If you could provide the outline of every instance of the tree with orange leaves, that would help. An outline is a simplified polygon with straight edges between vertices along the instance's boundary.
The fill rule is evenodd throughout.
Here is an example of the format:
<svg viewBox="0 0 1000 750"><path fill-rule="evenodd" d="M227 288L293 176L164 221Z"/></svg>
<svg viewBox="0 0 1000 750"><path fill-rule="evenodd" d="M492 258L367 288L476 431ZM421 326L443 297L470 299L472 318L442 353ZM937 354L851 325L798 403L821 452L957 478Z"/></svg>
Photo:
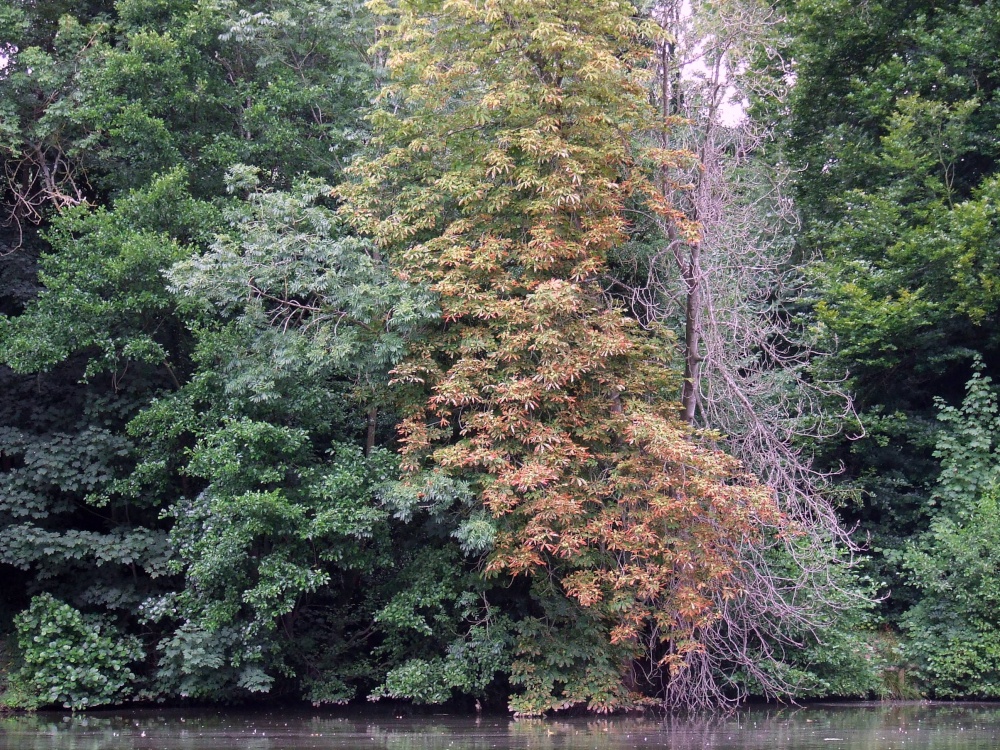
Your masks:
<svg viewBox="0 0 1000 750"><path fill-rule="evenodd" d="M670 360L674 346L667 331L640 327L606 291L607 254L628 239L627 208L638 206L663 218L688 242L697 242L698 229L662 197L671 193L655 181L692 158L689 153L639 145L663 123L648 106L645 86L651 42L663 30L637 19L634 6L622 0L376 0L371 4L385 19L381 44L390 76L371 118L377 135L369 156L357 162L339 191L345 217L380 244L399 276L438 294L442 316L394 373L405 409L400 434L405 480L418 486L428 473L460 479L474 487L497 532L485 568L488 575L531 578L536 611L521 620L512 680L524 690L512 699L512 708L525 714L582 704L599 711L638 705L650 695L691 706L726 695L714 667L729 606L747 595L744 551L789 531L771 493L681 420L677 400L681 380ZM724 657L749 669L758 653L733 646Z"/></svg>

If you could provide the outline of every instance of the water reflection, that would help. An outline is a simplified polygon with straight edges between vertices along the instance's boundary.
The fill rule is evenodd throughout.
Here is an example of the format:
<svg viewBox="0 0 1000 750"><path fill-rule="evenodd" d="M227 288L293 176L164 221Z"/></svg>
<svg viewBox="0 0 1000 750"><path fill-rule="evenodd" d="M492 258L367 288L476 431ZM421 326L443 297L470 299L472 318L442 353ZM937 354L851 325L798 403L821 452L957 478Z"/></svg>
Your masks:
<svg viewBox="0 0 1000 750"><path fill-rule="evenodd" d="M109 712L72 716L48 713L0 718L0 750L300 750L571 750L641 750L648 747L675 750L914 750L984 750L1000 747L1000 704L873 704L862 706L817 705L803 708L753 709L726 716L670 717L663 719L628 718L515 721L506 717L461 718L448 716L408 717L288 712L205 712L159 711Z"/></svg>

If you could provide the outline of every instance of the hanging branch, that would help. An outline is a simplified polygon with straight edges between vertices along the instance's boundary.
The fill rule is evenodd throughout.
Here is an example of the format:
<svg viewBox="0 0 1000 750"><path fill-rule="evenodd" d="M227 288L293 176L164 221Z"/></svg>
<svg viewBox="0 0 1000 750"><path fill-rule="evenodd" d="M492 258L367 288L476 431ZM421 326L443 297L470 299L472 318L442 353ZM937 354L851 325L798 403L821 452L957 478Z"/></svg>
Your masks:
<svg viewBox="0 0 1000 750"><path fill-rule="evenodd" d="M755 0L659 0L651 16L670 36L658 43L655 97L663 124L656 138L662 149L697 153L697 164L663 173L658 183L665 200L683 208L685 220L699 226L698 237L685 236L671 220L646 213L642 218L654 225L662 245L645 260L633 260L634 283L615 280L609 286L645 324L665 323L684 331L680 345L685 377L681 392L681 417L691 425L719 432L726 450L769 486L796 533L775 536L770 545L745 544L739 595L717 601L721 615L700 633L706 648L690 651L664 681L666 704L691 706L742 698L741 689L726 693L717 680L730 664L741 664L765 694L789 694L794 687L758 664L783 661L786 651L821 637L825 612L857 606L864 598L843 585L837 572L857 549L830 502L829 476L815 469L804 446L839 433L854 415L851 400L840 383L816 381L809 376L810 363L822 356L789 304L800 293L802 280L792 262L790 235L798 220L786 190L789 170L769 152L776 148L770 127L749 116L744 107L752 99L781 103L788 87L787 67L770 44L779 16L773 7ZM778 550L795 561L790 571L775 565ZM662 670L663 660L652 659L646 667L646 680ZM760 59L766 59L773 70L761 70Z"/></svg>

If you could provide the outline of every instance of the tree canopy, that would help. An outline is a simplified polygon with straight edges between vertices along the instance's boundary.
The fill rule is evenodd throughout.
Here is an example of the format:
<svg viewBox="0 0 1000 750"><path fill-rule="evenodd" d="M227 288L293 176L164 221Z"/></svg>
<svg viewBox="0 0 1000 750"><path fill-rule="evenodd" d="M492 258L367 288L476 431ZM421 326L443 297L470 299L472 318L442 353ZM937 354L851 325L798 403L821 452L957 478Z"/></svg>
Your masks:
<svg viewBox="0 0 1000 750"><path fill-rule="evenodd" d="M127 702L394 701L541 712L719 706L754 696L995 696L996 391L997 243L997 9L994 2L830 2L563 0L94 0L14 0L0 10L0 478L0 566L1 706L83 708Z"/></svg>

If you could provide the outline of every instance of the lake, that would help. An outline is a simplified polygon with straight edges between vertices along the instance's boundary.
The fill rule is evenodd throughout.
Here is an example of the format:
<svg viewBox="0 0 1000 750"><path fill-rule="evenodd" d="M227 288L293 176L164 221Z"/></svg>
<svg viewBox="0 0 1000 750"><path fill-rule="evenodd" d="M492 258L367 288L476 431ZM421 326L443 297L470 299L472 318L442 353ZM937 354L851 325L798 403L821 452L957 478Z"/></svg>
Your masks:
<svg viewBox="0 0 1000 750"><path fill-rule="evenodd" d="M502 716L465 717L444 715L396 716L382 712L372 715L330 711L196 711L170 710L104 711L81 715L50 713L0 718L0 750L296 750L315 749L338 750L622 750L634 748L668 748L674 750L914 750L921 748L944 750L982 750L1000 748L1000 704L877 703L776 708L753 708L729 715L656 718L591 718L515 720Z"/></svg>

